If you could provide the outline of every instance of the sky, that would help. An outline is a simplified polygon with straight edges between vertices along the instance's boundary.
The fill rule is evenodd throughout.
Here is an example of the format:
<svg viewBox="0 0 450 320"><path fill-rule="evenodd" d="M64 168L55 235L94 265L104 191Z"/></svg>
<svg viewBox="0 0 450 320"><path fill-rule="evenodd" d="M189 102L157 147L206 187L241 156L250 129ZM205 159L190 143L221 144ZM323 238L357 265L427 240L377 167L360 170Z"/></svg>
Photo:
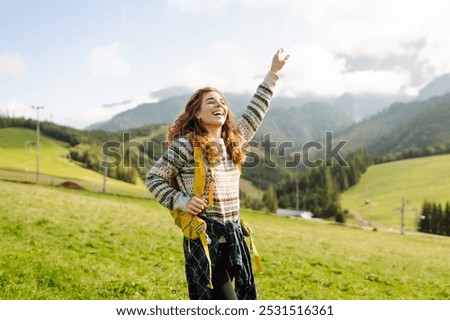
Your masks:
<svg viewBox="0 0 450 320"><path fill-rule="evenodd" d="M413 97L429 82L439 76L450 72L449 1L389 0L364 1L334 0L159 0L154 1L82 0L0 0L0 115L21 116L34 119L38 116L32 106L41 106L40 119L78 128L109 119L116 114L145 102L157 101L151 93L173 86L182 86L193 90L205 86L214 86L224 92L247 93L251 94L269 69L273 54L281 47L291 56L281 73L275 95L293 97L308 94L336 96L349 92L354 94L403 95Z"/></svg>

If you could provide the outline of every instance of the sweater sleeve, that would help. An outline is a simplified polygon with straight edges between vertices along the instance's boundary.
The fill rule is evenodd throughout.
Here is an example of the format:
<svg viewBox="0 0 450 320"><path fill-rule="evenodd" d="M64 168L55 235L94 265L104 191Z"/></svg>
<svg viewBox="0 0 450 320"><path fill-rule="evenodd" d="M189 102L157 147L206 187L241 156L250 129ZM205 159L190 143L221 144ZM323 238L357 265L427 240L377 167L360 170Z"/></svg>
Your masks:
<svg viewBox="0 0 450 320"><path fill-rule="evenodd" d="M278 75L270 70L264 80L258 87L256 92L253 96L250 102L242 116L238 121L239 126L242 140L243 143L250 141L253 137L260 126L269 107L270 101L273 95L273 90L278 80Z"/></svg>
<svg viewBox="0 0 450 320"><path fill-rule="evenodd" d="M170 210L179 209L185 210L185 207L190 197L175 189L170 185L172 180L186 164L190 155L190 142L184 138L179 138L181 139L174 140L163 155L148 172L145 183L148 189L158 202Z"/></svg>

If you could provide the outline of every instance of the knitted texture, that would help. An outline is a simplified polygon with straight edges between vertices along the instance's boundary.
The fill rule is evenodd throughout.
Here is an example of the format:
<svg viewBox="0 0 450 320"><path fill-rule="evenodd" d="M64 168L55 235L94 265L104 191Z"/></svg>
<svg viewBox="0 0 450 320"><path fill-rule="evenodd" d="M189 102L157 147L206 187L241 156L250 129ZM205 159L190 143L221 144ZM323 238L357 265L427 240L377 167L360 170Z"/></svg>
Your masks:
<svg viewBox="0 0 450 320"><path fill-rule="evenodd" d="M193 197L194 171L195 167L193 147L187 137L180 137L172 142L166 151L150 170L146 179L146 186L158 202L171 210L175 209L174 205L179 197ZM223 152L222 160L214 163L214 170L211 170L211 164L206 161L207 173L204 197L208 199L209 190L213 187L213 205L209 205L202 214L211 219L222 222L239 220L239 188L240 170L227 153L223 140L218 140ZM269 81L258 86L257 90L244 113L238 121L242 143L250 141L260 126L268 109L270 100L273 94L271 88L275 81ZM180 190L174 189L169 183L175 176Z"/></svg>

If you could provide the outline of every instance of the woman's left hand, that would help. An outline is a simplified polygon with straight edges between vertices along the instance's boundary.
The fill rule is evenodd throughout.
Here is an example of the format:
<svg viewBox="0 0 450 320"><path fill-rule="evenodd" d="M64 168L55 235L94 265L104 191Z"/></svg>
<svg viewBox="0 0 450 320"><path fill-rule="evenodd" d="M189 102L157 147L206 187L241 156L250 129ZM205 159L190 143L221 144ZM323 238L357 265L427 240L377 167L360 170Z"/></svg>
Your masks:
<svg viewBox="0 0 450 320"><path fill-rule="evenodd" d="M281 56L284 51L281 47L276 53L273 58L272 60L271 71L275 73L282 69L286 62L289 58L291 56L287 55L283 58L281 58Z"/></svg>

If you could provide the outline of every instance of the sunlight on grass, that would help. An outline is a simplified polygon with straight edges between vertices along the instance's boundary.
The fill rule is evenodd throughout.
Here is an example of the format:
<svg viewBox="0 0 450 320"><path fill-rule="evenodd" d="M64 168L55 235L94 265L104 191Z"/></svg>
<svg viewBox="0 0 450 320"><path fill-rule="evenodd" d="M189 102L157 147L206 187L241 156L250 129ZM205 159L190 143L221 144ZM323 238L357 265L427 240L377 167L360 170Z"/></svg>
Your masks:
<svg viewBox="0 0 450 320"><path fill-rule="evenodd" d="M341 198L342 207L354 211L359 211L364 219L380 225L400 227L400 209L403 196L409 201L405 211L405 221L410 230L414 230L416 215L421 211L424 200L443 202L450 201L450 155L437 156L413 159L382 164L369 167L368 171L363 175L359 183L344 193ZM370 201L369 205L364 204L366 200Z"/></svg>
<svg viewBox="0 0 450 320"><path fill-rule="evenodd" d="M0 181L0 233L0 299L187 299L180 231L174 225L167 211L153 200L71 190L55 187ZM419 234L404 236L383 232L375 232L340 226L326 222L306 221L249 211L242 212L255 232L255 240L262 258L265 275L256 275L260 299L448 299L450 276L447 259L450 248L450 238Z"/></svg>
<svg viewBox="0 0 450 320"><path fill-rule="evenodd" d="M53 139L42 136L41 138L40 167L41 183L50 184L60 183L67 180L75 181L87 189L101 191L103 186L103 174L83 168L80 164L70 160L67 156L69 151L67 145ZM36 140L36 134L33 130L18 128L6 128L0 130L0 177L10 180L27 181L32 182L36 181L35 175L36 169L36 152L34 143ZM137 184L132 184L109 178L107 180L107 191L113 193L119 193L145 197L149 196L146 188L142 180L137 178Z"/></svg>

